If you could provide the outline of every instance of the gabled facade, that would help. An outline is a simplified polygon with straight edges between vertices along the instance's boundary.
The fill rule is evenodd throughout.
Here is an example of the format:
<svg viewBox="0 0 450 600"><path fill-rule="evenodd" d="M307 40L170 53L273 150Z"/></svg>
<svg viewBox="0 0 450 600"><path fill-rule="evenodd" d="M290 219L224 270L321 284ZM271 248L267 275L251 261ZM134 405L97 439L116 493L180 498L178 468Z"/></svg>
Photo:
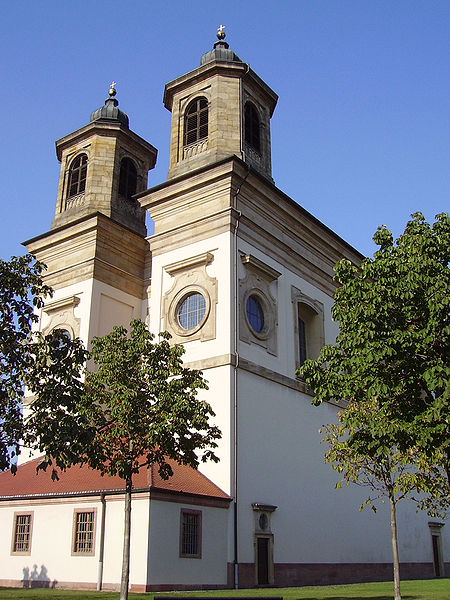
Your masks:
<svg viewBox="0 0 450 600"><path fill-rule="evenodd" d="M119 110L112 92L104 107L92 114L90 124L56 143L62 166L55 219L51 231L28 242L28 248L48 265L47 279L56 294L42 310L40 327L45 333L57 326L87 341L93 336L108 333L115 324L128 324L132 317L144 318L153 333L168 329L175 342L184 343L186 365L202 370L210 388L204 393L214 409L222 437L219 448L220 463L202 465L201 472L222 490L213 530L218 544L213 569L205 556L181 556L173 536L165 542L170 563L170 552L179 559L169 572L149 554L149 569L131 575L131 585L146 589L287 585L387 579L391 577L391 554L388 516L357 512L363 497L357 488L334 493L335 475L324 463L318 428L336 418L337 405L312 406L310 392L294 372L307 358L316 356L322 344L334 342L338 327L331 319L334 265L342 256L358 264L362 255L277 188L271 176L270 122L277 100L276 94L230 49L221 30L214 48L203 56L199 67L166 85L163 102L172 114L169 174L165 182L145 190L146 175L156 160L156 150L129 130L128 118ZM442 523L428 523L428 518L407 505L399 509L400 556L403 577L428 577L445 574L444 558L450 556L450 542ZM0 580L16 580L8 575L16 558L5 554L0 566ZM161 510L158 528L172 527L173 512ZM143 230L145 210L154 222L154 234L146 238ZM0 504L7 512L8 532L13 518L11 499ZM95 587L95 578L82 579L82 570L72 584L78 581ZM50 578L64 581L56 566ZM15 499L15 512L19 511L21 499ZM208 535L204 519L201 535ZM95 551L90 564L99 558Z"/></svg>

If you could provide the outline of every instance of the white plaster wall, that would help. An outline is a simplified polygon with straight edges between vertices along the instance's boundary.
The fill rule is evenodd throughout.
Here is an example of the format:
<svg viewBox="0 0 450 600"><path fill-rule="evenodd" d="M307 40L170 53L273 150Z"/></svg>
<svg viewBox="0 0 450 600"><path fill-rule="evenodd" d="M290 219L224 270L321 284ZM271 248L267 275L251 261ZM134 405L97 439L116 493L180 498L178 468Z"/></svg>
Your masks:
<svg viewBox="0 0 450 600"><path fill-rule="evenodd" d="M164 327L164 323L161 313L161 305L164 295L172 286L175 279L166 272L164 267L181 260L207 252L214 254L214 260L206 267L207 275L217 279L218 293L218 302L216 308L216 335L215 339L205 341L195 340L190 342L186 338L184 361L189 362L230 353L231 335L231 312L230 247L231 237L229 233L224 233L153 257L152 264L151 298L150 313L150 330L157 335Z"/></svg>
<svg viewBox="0 0 450 600"><path fill-rule="evenodd" d="M230 263L230 249L231 237L229 233L224 233L154 257L152 261L152 272L150 314L150 329L155 335L165 326L161 314L161 308L164 296L176 280L165 271L164 267L183 259L196 256L205 252L213 253L214 258L206 268L207 274L217 280L218 301L216 307L216 339L204 341L196 340L183 343L185 350L183 361L187 363L220 357L231 352L232 337L231 322L232 316ZM209 391L199 391L199 398L205 398L211 405L217 416L210 420L220 428L222 435L216 454L221 458L219 463L201 463L199 470L228 494L231 489L231 422L232 416L230 410L232 368L228 365L204 369L203 374L209 386Z"/></svg>
<svg viewBox="0 0 450 600"><path fill-rule="evenodd" d="M317 288L259 250L240 239L239 244L239 253L244 254L250 254L281 273L277 281L271 284L271 292L277 303L277 349L275 355L271 354L255 343L239 342L239 353L244 358L288 377L295 378L295 346L296 342L295 333L295 319L291 293L292 285L305 295L321 303L324 309L324 325L325 343L334 343L338 330L338 325L331 320L331 309L333 301L329 295ZM246 273L246 268L238 259L239 279L244 280ZM239 309L245 312L245 306Z"/></svg>
<svg viewBox="0 0 450 600"><path fill-rule="evenodd" d="M124 518L124 498L116 496L106 496L105 547L103 580L104 584L120 584L121 577L123 544ZM132 497L131 520L131 544L130 553L131 557L130 568L130 584L146 584L149 525L148 516L149 499L144 495L137 495Z"/></svg>
<svg viewBox="0 0 450 600"><path fill-rule="evenodd" d="M314 408L309 397L252 374L241 372L239 376L239 494L239 532L240 562L254 562L253 540L254 524L251 503L258 502L279 506L272 517L272 531L274 535L274 559L275 563L316 562L392 562L388 508L380 505L376 515L370 510L359 512L360 503L367 497L366 490L353 486L339 490L334 489L338 476L323 460L325 448L320 442L319 427L334 420L336 408L327 404ZM400 555L401 561L432 561L431 544L427 515L416 514L414 505L405 502L398 504ZM443 529L444 557L450 556L450 538Z"/></svg>
<svg viewBox="0 0 450 600"><path fill-rule="evenodd" d="M44 580L49 581L50 587L54 582L87 583L96 588L100 547L101 503L98 498L75 501L65 498L58 503L54 501L40 504L28 501L18 504L0 507L0 580L23 580L25 568L31 575L35 564L37 573L45 573ZM118 496L106 496L106 509L103 584L120 584L123 546L124 500ZM132 501L130 584L145 585L147 576L147 564L149 521L149 497L137 496ZM91 556L72 555L72 538L74 509L96 508L95 554ZM33 522L30 556L10 556L15 511L20 512L33 511Z"/></svg>
<svg viewBox="0 0 450 600"><path fill-rule="evenodd" d="M100 508L99 501L90 499L86 502L79 501L74 502L69 499L65 499L64 503L57 504L51 503L37 505L29 502L17 506L0 507L0 522L2 530L0 549L0 579L22 580L24 576L24 569L28 569L30 576L33 570L38 573L36 580L49 581L50 586L55 582L69 582L96 583L97 579L99 529L97 524L96 533L95 556L72 556L72 533L74 509L80 509L97 508L97 516ZM33 511L33 523L31 547L31 554L27 556L10 556L13 525L13 516L15 511L27 512L28 510ZM45 573L44 577L38 576Z"/></svg>
<svg viewBox="0 0 450 600"><path fill-rule="evenodd" d="M150 508L150 525L149 576L148 583L153 585L164 584L226 584L227 578L227 521L228 509L176 503L152 500ZM189 508L202 511L202 558L179 558L180 528L180 514L181 508Z"/></svg>
<svg viewBox="0 0 450 600"><path fill-rule="evenodd" d="M210 420L211 423L218 426L222 434L221 438L218 442L218 448L214 451L220 460L216 463L209 461L205 463L201 462L199 466L199 471L208 477L226 493L230 494L232 489L231 472L231 462L232 458L231 449L232 440L231 435L231 420L232 416L230 400L231 396L231 381L233 369L229 366L224 366L216 368L204 370L203 375L208 383L209 390L200 390L199 398L203 398L210 403L215 414Z"/></svg>
<svg viewBox="0 0 450 600"><path fill-rule="evenodd" d="M80 299L79 305L74 308L74 316L80 320L80 339L86 344L89 333L89 326L91 315L91 308L93 289L93 280L89 279L55 290L52 298L47 298L47 303L50 303L75 296ZM40 309L40 315L39 330L44 331L50 321L52 315L49 316L44 309Z"/></svg>
<svg viewBox="0 0 450 600"><path fill-rule="evenodd" d="M89 334L90 337L105 335L111 331L114 326L129 326L131 319L140 318L142 309L142 301L134 296L102 282L94 280L93 287L91 309L91 322Z"/></svg>

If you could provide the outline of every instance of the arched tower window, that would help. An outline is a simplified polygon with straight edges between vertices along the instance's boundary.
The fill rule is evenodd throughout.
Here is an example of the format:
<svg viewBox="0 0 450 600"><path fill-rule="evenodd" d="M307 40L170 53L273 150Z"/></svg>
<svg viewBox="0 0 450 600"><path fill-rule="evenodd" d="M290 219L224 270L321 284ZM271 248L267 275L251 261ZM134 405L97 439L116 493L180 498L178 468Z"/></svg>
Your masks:
<svg viewBox="0 0 450 600"><path fill-rule="evenodd" d="M136 192L137 184L137 171L135 166L132 160L126 157L121 160L120 168L119 183L119 195L123 196L129 200Z"/></svg>
<svg viewBox="0 0 450 600"><path fill-rule="evenodd" d="M80 154L75 158L70 167L69 172L67 199L84 192L85 191L87 171L87 154Z"/></svg>
<svg viewBox="0 0 450 600"><path fill-rule="evenodd" d="M260 140L260 123L257 111L255 107L250 101L245 104L244 115L244 131L245 141L254 149L259 152L261 147Z"/></svg>
<svg viewBox="0 0 450 600"><path fill-rule="evenodd" d="M208 137L208 100L204 97L198 97L190 102L185 112L184 125L184 146L188 145Z"/></svg>

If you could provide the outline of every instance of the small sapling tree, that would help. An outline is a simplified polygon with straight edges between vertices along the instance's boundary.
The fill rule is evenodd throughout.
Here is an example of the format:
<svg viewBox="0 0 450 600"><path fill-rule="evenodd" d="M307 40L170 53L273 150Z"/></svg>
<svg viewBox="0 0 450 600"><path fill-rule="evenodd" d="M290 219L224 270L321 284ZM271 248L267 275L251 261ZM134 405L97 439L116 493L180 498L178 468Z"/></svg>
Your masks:
<svg viewBox="0 0 450 600"><path fill-rule="evenodd" d="M124 480L125 500L123 561L120 600L128 598L130 546L131 498L134 475L142 468L154 464L163 478L170 478L172 471L167 459L196 468L201 460L219 460L214 453L220 433L216 426L210 425L209 418L214 414L209 404L197 396L199 390L208 388L200 372L183 367L181 358L184 351L183 346L169 344L170 334L162 333L157 343L142 321L133 320L129 331L123 327L115 327L109 335L91 340L90 369L86 371L84 383L74 386L69 399L52 396L51 378L47 370L43 375L43 385L33 405L33 415L29 422L30 427L42 436L41 448L47 451L47 460L42 466L55 463L62 467L77 463L84 464L106 475L117 475ZM67 441L69 434L75 442L74 447ZM48 433L42 430L43 422Z"/></svg>
<svg viewBox="0 0 450 600"><path fill-rule="evenodd" d="M357 266L344 259L335 266L335 279L339 286L335 293L332 315L340 328L335 345L324 346L317 360L307 360L298 372L315 394L314 404L342 399L348 404L339 417L339 424L327 426L325 439L331 444L326 459L334 463L348 481L369 483L375 489L382 489L390 499L394 554L395 505L398 499L415 490L420 505L432 514L444 513L449 504L450 458L450 364L450 219L447 213L437 215L433 225L428 224L421 213L415 213L407 224L404 232L395 242L388 228L380 227L373 238L380 250ZM400 592L396 581L396 599Z"/></svg>

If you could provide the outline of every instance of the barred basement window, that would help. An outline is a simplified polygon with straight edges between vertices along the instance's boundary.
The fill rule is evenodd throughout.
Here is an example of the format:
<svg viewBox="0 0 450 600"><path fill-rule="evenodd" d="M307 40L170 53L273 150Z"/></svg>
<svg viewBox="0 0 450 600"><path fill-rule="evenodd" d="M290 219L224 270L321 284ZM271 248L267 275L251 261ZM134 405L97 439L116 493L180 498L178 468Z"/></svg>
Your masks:
<svg viewBox="0 0 450 600"><path fill-rule="evenodd" d="M87 172L87 154L81 154L75 158L70 167L69 172L67 198L70 198L84 192L85 191Z"/></svg>
<svg viewBox="0 0 450 600"><path fill-rule="evenodd" d="M13 536L12 553L29 554L31 550L31 537L32 517L32 513L16 513L14 519L14 527Z"/></svg>
<svg viewBox="0 0 450 600"><path fill-rule="evenodd" d="M260 123L257 111L255 107L250 101L245 104L244 117L244 123L245 125L244 129L245 141L253 148L260 153Z"/></svg>
<svg viewBox="0 0 450 600"><path fill-rule="evenodd" d="M73 547L73 553L75 554L94 555L94 543L95 521L95 510L89 511L75 511L74 518Z"/></svg>
<svg viewBox="0 0 450 600"><path fill-rule="evenodd" d="M184 125L184 146L194 143L208 137L208 100L204 97L198 97L189 104L185 112Z"/></svg>
<svg viewBox="0 0 450 600"><path fill-rule="evenodd" d="M135 166L132 160L126 157L122 159L120 168L119 185L119 195L123 196L130 200L136 192L137 186L137 171Z"/></svg>
<svg viewBox="0 0 450 600"><path fill-rule="evenodd" d="M202 515L201 511L183 509L181 510L180 537L180 557L193 558L201 558L201 523Z"/></svg>

